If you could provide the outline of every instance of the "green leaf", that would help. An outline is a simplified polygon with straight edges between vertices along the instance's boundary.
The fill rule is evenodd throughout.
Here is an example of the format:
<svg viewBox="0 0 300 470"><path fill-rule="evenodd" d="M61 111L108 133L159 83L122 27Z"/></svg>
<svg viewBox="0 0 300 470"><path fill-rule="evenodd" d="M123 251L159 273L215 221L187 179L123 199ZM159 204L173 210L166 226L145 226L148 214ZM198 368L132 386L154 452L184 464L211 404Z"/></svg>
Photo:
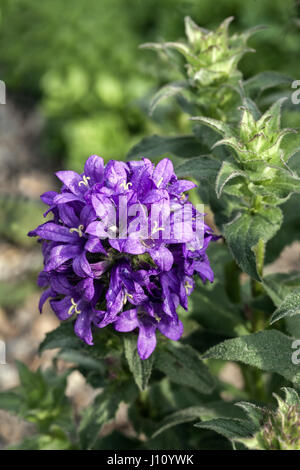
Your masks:
<svg viewBox="0 0 300 470"><path fill-rule="evenodd" d="M154 136L146 137L143 139L130 150L127 156L128 160L140 159L142 157L153 159L161 158L165 155L171 155L179 157L190 158L195 156L201 153L201 143L197 141L193 135L187 135L172 137L168 137L153 135Z"/></svg>
<svg viewBox="0 0 300 470"><path fill-rule="evenodd" d="M228 161L224 161L221 167L216 180L216 190L217 196L219 199L221 195L225 185L232 179L238 177L238 176L247 177L246 173L241 170L232 162Z"/></svg>
<svg viewBox="0 0 300 470"><path fill-rule="evenodd" d="M146 389L149 380L151 375L154 358L154 352L147 360L141 360L138 353L137 348L137 339L136 335L124 335L124 348L125 356L128 362L129 368L133 375L135 381L137 385L141 391Z"/></svg>
<svg viewBox="0 0 300 470"><path fill-rule="evenodd" d="M236 405L243 409L246 413L254 425L258 428L259 428L265 416L264 414L264 410L261 408L257 406L252 403L246 402L240 402L236 404Z"/></svg>
<svg viewBox="0 0 300 470"><path fill-rule="evenodd" d="M283 301L277 309L276 309L271 318L271 324L272 324L280 319L288 316L291 317L295 315L300 314L300 289L297 289L299 290L294 291L287 295Z"/></svg>
<svg viewBox="0 0 300 470"><path fill-rule="evenodd" d="M163 432L172 427L185 423L195 421L196 419L200 419L202 415L205 410L205 407L197 406L186 408L187 409L180 410L166 417L162 422L159 427L152 436L153 439Z"/></svg>
<svg viewBox="0 0 300 470"><path fill-rule="evenodd" d="M219 170L220 166L220 162L216 159L208 155L202 155L204 156L192 158L176 168L175 171L178 178L191 177L197 180L207 179L214 182Z"/></svg>
<svg viewBox="0 0 300 470"><path fill-rule="evenodd" d="M84 412L79 427L79 435L81 448L87 450L92 448L97 439L99 433L103 425L113 419L118 409L121 402L129 403L135 399L137 394L137 389L133 382L129 381L124 383L114 384L106 389L95 398L94 403L87 408Z"/></svg>
<svg viewBox="0 0 300 470"><path fill-rule="evenodd" d="M16 393L12 392L1 392L0 395L0 409L1 409L15 413L18 413L20 409L22 401L21 397Z"/></svg>
<svg viewBox="0 0 300 470"><path fill-rule="evenodd" d="M227 340L211 348L205 353L204 358L210 358L241 362L258 368L264 371L278 373L295 384L300 386L300 372L299 367L293 364L291 359L292 353L292 347L293 339L276 330L268 330L241 337Z"/></svg>
<svg viewBox="0 0 300 470"><path fill-rule="evenodd" d="M247 80L243 84L245 91L251 96L255 98L264 91L271 88L279 86L290 86L292 81L291 77L275 72L262 72Z"/></svg>
<svg viewBox="0 0 300 470"><path fill-rule="evenodd" d="M297 391L292 388L288 387L283 387L282 389L285 394L285 400L286 405L291 406L300 406L300 397L297 392Z"/></svg>
<svg viewBox="0 0 300 470"><path fill-rule="evenodd" d="M59 352L58 356L65 361L70 363L74 363L86 369L95 370L100 373L104 373L104 365L100 360L95 358L91 356L88 351L68 348L63 350Z"/></svg>
<svg viewBox="0 0 300 470"><path fill-rule="evenodd" d="M230 126L222 121L202 116L198 116L200 117L194 117L190 119L193 121L198 121L202 123L203 124L208 126L214 130L219 134L220 134L224 137L230 136L234 133L233 132Z"/></svg>
<svg viewBox="0 0 300 470"><path fill-rule="evenodd" d="M189 346L178 343L167 343L164 349L159 350L157 356L155 363L155 367L167 375L172 382L190 387L204 394L209 394L214 388L215 384L214 380L209 371L202 361L198 352Z"/></svg>
<svg viewBox="0 0 300 470"><path fill-rule="evenodd" d="M244 212L240 214L231 222L224 226L224 235L230 249L238 265L248 274L253 278L259 281L260 277L257 270L255 250L261 239L264 243L272 238L279 229L282 221L282 213L279 208L266 207L254 213L248 212Z"/></svg>
<svg viewBox="0 0 300 470"><path fill-rule="evenodd" d="M244 415L234 404L221 401L214 402L206 403L202 406L194 406L180 410L167 416L160 424L158 428L155 432L152 437L153 438L170 428L178 425L183 423L195 421L197 419L205 420L209 420L213 418L224 417L238 418Z"/></svg>
<svg viewBox="0 0 300 470"><path fill-rule="evenodd" d="M60 324L58 328L46 334L45 338L39 347L39 352L40 354L44 351L48 349L65 348L72 348L76 349L80 345L81 341L74 333L73 323L68 321L69 322L64 322Z"/></svg>
<svg viewBox="0 0 300 470"><path fill-rule="evenodd" d="M300 178L287 172L281 172L276 176L268 181L263 181L259 184L249 184L249 189L255 194L269 199L271 204L281 204L287 200L293 193L300 193Z"/></svg>
<svg viewBox="0 0 300 470"><path fill-rule="evenodd" d="M189 85L189 81L178 81L180 82L176 82L170 83L166 85L157 92L151 101L150 106L150 111L149 113L151 116L158 105L163 100L179 94L182 90L186 89Z"/></svg>
<svg viewBox="0 0 300 470"><path fill-rule="evenodd" d="M234 336L248 333L244 324L243 318L238 306L230 302L226 293L224 286L217 280L212 285L204 286L197 286L192 295L192 300L195 305L192 314L193 318L203 327L207 330L212 332L216 332L223 335Z"/></svg>
<svg viewBox="0 0 300 470"><path fill-rule="evenodd" d="M300 288L300 274L297 270L297 272L287 273L277 273L268 275L264 277L262 281L265 290L275 305L275 306L279 307L285 298L295 289Z"/></svg>
<svg viewBox="0 0 300 470"><path fill-rule="evenodd" d="M55 437L57 436L47 435L42 434L35 437L30 438L26 438L22 443L15 445L9 446L7 450L66 450L70 450L75 448L68 439L67 436L61 436Z"/></svg>
<svg viewBox="0 0 300 470"><path fill-rule="evenodd" d="M214 431L220 434L229 439L235 439L239 438L250 437L255 432L256 428L252 424L247 421L238 419L222 418L218 418L220 419L215 419L201 423L196 424L195 427Z"/></svg>

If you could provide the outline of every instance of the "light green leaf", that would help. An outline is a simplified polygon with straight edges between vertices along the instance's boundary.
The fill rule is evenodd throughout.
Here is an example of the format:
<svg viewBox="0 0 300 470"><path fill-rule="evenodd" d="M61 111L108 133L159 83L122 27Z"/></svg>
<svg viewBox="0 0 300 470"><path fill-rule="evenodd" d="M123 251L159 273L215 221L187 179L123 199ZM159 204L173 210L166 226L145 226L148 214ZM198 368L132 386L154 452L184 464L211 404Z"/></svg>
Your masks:
<svg viewBox="0 0 300 470"><path fill-rule="evenodd" d="M300 288L300 274L297 270L297 272L287 273L277 273L268 275L264 277L262 281L265 290L275 305L275 306L279 307L288 294L294 291L294 289Z"/></svg>
<svg viewBox="0 0 300 470"><path fill-rule="evenodd" d="M224 235L230 250L240 268L256 280L260 280L256 265L256 260L255 249L260 241L266 242L271 239L280 228L282 221L282 213L279 208L266 207L254 213L248 212L244 212L240 214L231 222L224 226Z"/></svg>
<svg viewBox="0 0 300 470"><path fill-rule="evenodd" d="M155 367L167 375L167 376L172 382L192 388L204 394L209 394L214 389L215 383L208 369L201 359L197 351L189 346L173 342L175 343L168 343L163 349L159 350L155 363Z"/></svg>
<svg viewBox="0 0 300 470"><path fill-rule="evenodd" d="M300 314L300 289L298 289L288 294L278 308L276 309L271 318L271 324L272 324L277 321L284 317L288 317L287 316L291 317L295 315Z"/></svg>
<svg viewBox="0 0 300 470"><path fill-rule="evenodd" d="M190 119L193 121L198 121L205 125L207 125L218 133L225 137L230 136L234 133L230 126L222 121L217 120L215 119L202 116L197 116L199 117L194 117Z"/></svg>
<svg viewBox="0 0 300 470"><path fill-rule="evenodd" d="M225 185L232 179L239 176L246 177L247 177L246 173L245 173L241 170L232 162L228 161L224 161L221 167L216 180L216 190L217 196L219 199L221 195Z"/></svg>
<svg viewBox="0 0 300 470"><path fill-rule="evenodd" d="M152 115L157 106L164 100L168 98L172 97L180 93L189 86L189 82L187 81L178 81L180 82L176 82L170 83L166 85L157 92L151 101L149 114Z"/></svg>
<svg viewBox="0 0 300 470"><path fill-rule="evenodd" d="M292 347L293 339L276 330L268 330L241 337L227 340L211 348L205 353L204 358L210 358L241 362L258 368L264 371L278 373L295 384L300 386L300 372L299 367L293 364L291 358L293 350Z"/></svg>
<svg viewBox="0 0 300 470"><path fill-rule="evenodd" d="M149 358L145 360L141 360L138 353L137 348L137 338L135 335L131 335L127 334L129 335L124 336L124 348L125 356L128 362L129 368L133 375L135 381L137 385L141 391L146 389L149 380L151 375L154 358L155 354L153 353Z"/></svg>

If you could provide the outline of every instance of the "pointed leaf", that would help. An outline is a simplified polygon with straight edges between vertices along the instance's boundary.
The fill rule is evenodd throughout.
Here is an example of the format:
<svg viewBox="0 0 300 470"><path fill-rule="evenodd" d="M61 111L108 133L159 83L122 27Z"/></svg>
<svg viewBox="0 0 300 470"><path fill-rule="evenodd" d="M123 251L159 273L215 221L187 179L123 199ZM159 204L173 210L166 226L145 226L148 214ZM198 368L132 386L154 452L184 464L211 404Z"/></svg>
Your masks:
<svg viewBox="0 0 300 470"><path fill-rule="evenodd" d="M235 439L240 438L249 437L255 432L255 428L252 424L245 420L224 418L220 418L200 423L195 425L195 427L214 431L220 434L229 439Z"/></svg>
<svg viewBox="0 0 300 470"><path fill-rule="evenodd" d="M190 158L200 154L201 152L201 143L192 135L169 137L155 135L148 137L143 139L130 150L127 156L129 160L139 159L143 157L151 159L161 158L166 154L186 158Z"/></svg>
<svg viewBox="0 0 300 470"><path fill-rule="evenodd" d="M233 163L229 161L224 161L218 174L216 181L216 190L217 196L219 199L221 195L225 185L232 179L239 176L246 177L247 177L246 173L241 170Z"/></svg>
<svg viewBox="0 0 300 470"><path fill-rule="evenodd" d="M137 337L134 335L126 335L124 338L124 348L125 356L128 362L129 368L133 375L135 381L137 385L141 391L146 389L148 382L150 378L155 355L153 353L147 360L141 360L138 353L137 348Z"/></svg>
<svg viewBox="0 0 300 470"><path fill-rule="evenodd" d="M202 393L207 394L211 393L215 385L214 380L209 371L202 361L198 352L189 346L173 342L175 343L168 343L165 348L158 351L155 367L167 375L172 382L190 387Z"/></svg>
<svg viewBox="0 0 300 470"><path fill-rule="evenodd" d="M254 213L248 212L244 212L240 214L231 222L224 226L224 234L230 250L241 269L255 279L260 280L256 265L255 248L261 240L265 242L271 239L280 228L282 221L282 214L279 208L267 207Z"/></svg>
<svg viewBox="0 0 300 470"><path fill-rule="evenodd" d="M283 301L277 309L272 315L270 323L272 324L284 317L291 317L295 315L300 314L300 289L294 291L287 295Z"/></svg>
<svg viewBox="0 0 300 470"><path fill-rule="evenodd" d="M267 372L274 372L284 377L292 382L296 385L300 385L300 371L298 366L293 364L291 358L293 350L292 347L293 339L276 330L268 330L241 337L227 340L211 348L205 353L204 358L210 358L241 362L258 368Z"/></svg>

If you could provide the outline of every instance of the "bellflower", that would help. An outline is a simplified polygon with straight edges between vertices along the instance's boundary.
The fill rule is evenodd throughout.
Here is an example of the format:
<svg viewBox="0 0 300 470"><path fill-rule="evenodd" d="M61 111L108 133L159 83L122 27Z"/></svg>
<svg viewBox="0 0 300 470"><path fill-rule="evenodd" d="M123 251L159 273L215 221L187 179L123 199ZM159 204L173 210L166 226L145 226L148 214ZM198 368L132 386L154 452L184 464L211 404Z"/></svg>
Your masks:
<svg viewBox="0 0 300 470"><path fill-rule="evenodd" d="M49 191L41 196L42 201L49 206L45 216L52 212L53 218L30 232L28 236L37 236L42 242L44 261L44 268L39 277L39 286L45 288L40 301L40 312L45 301L50 298L50 304L57 317L63 321L73 318L75 322L75 333L89 345L93 344L92 327L103 328L110 324L119 332L138 330L137 350L142 359L148 358L156 347L156 331L176 341L182 336L183 326L175 309L180 305L187 310L189 296L195 287L194 274L198 274L202 281L214 281L206 251L210 241L216 239L211 230L202 220L202 216L190 202L186 193L196 185L190 181L177 179L172 163L167 157L155 165L148 159L126 163L112 160L105 165L101 157L93 155L85 163L84 172L80 175L72 171L58 171L57 176L63 184L60 192Z"/></svg>

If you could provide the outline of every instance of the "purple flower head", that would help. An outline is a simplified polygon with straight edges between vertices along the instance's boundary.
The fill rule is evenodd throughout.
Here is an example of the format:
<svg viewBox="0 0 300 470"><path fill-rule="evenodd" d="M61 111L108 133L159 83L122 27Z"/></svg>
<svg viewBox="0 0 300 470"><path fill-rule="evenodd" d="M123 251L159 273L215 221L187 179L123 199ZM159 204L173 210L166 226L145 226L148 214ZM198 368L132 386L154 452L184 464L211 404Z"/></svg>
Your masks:
<svg viewBox="0 0 300 470"><path fill-rule="evenodd" d="M57 316L62 322L72 317L75 321L74 332L89 345L93 344L93 327L103 328L110 324L119 332L138 330L137 348L141 359L147 359L156 347L156 331L173 340L178 340L182 335L183 327L176 310L179 305L187 309L189 296L195 287L194 275L198 274L202 281L213 281L213 275L206 252L209 242L217 238L203 220L203 215L189 202L187 192L196 185L190 181L177 179L172 162L166 157L155 166L148 158L127 163L111 160L105 166L102 158L92 155L85 164L84 173L80 175L72 171L59 171L57 176L63 184L60 192L49 191L41 196L42 201L49 206L44 215L52 214L53 218L30 232L28 236L37 236L42 242L44 261L44 268L39 277L39 286L45 288L40 301L40 312L45 301L50 298L50 305Z"/></svg>

